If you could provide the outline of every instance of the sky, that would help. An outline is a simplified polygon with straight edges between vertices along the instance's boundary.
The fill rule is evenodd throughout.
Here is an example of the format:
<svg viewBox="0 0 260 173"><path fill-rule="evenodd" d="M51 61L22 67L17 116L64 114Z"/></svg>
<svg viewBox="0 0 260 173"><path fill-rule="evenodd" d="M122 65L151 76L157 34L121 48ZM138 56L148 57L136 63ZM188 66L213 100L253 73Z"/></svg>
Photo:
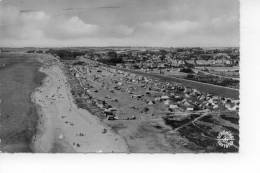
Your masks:
<svg viewBox="0 0 260 173"><path fill-rule="evenodd" d="M48 47L91 46L152 46L175 47L190 46L213 47L239 46L240 35L239 24L239 0L0 0L0 47Z"/></svg>

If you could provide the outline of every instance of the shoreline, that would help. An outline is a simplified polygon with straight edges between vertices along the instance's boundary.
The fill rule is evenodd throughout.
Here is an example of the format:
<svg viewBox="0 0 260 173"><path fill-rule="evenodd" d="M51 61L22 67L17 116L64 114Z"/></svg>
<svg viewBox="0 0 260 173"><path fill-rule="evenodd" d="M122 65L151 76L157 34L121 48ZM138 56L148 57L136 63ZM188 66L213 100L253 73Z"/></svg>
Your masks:
<svg viewBox="0 0 260 173"><path fill-rule="evenodd" d="M56 62L49 64L46 62L42 62L43 66L38 70L47 75L43 81L42 85L34 90L36 91L31 96L33 102L37 107L38 118L37 132L32 141L32 147L34 152L47 153L73 153L78 152L82 153L91 152L103 152L107 153L116 152L128 153L128 147L124 140L118 135L113 132L111 128L106 125L99 119L86 110L77 107L71 94L69 85L67 81L67 77L62 69L62 63ZM47 55L43 58L54 58Z"/></svg>
<svg viewBox="0 0 260 173"><path fill-rule="evenodd" d="M41 73L39 70L41 66L40 62L32 56L28 54L12 53L7 53L5 54L0 54L0 76L2 80L0 82L0 99L2 100L0 104L0 116L1 120L0 129L0 138L2 139L0 145L0 149L2 152L19 153L30 153L34 151L32 151L31 142L37 130L37 124L39 116L38 117L36 106L32 101L31 98L32 93L40 86L42 81L45 77L45 74Z"/></svg>

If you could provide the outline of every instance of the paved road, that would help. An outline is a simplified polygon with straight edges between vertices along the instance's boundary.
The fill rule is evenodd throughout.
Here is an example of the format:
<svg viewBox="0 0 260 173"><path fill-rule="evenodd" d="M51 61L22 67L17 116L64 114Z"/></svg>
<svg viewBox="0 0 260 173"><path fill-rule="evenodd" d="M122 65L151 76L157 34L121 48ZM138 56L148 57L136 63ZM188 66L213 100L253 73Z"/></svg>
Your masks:
<svg viewBox="0 0 260 173"><path fill-rule="evenodd" d="M133 70L125 69L115 67L111 67L113 68L124 71L134 73L140 75L146 76L158 79L162 81L173 82L175 82L183 84L184 86L193 88L199 90L199 91L209 93L215 95L232 98L235 99L239 99L239 91L240 90L231 88L219 86L211 84L194 81L189 80L175 77L171 76L165 76L157 74L151 73L147 73Z"/></svg>

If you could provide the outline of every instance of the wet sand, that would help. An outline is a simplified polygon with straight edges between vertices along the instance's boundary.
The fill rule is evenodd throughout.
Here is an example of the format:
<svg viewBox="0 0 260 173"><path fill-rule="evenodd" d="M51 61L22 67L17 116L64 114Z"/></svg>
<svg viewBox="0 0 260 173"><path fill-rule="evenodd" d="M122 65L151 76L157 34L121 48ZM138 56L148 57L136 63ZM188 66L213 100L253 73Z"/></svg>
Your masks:
<svg viewBox="0 0 260 173"><path fill-rule="evenodd" d="M31 101L30 96L35 89L35 88L40 86L42 81L45 76L44 74L38 71L41 65L34 56L28 54L6 53L2 53L0 56L0 121L0 150L3 152L32 152L31 144L31 140L33 136L36 132L38 117L35 105Z"/></svg>
<svg viewBox="0 0 260 173"><path fill-rule="evenodd" d="M89 152L128 152L128 147L123 139L112 131L109 127L104 124L96 117L85 110L77 107L74 103L66 77L62 70L62 64L58 62L51 62L53 57L45 55L45 57L40 59L44 61L45 66L39 70L47 75L42 86L36 90L32 97L34 103L38 104L38 111L40 118L38 122L38 132L33 140L34 152L40 152L65 153L78 152L82 153ZM49 62L45 61L49 58Z"/></svg>

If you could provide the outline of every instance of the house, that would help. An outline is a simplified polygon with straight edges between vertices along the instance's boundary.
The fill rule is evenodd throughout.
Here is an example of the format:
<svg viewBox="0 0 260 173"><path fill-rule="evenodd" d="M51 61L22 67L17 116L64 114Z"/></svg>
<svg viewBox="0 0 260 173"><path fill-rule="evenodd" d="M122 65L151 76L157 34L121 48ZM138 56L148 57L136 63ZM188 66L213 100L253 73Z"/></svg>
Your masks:
<svg viewBox="0 0 260 173"><path fill-rule="evenodd" d="M169 100L165 100L164 103L165 105L169 105L170 103L170 101Z"/></svg>
<svg viewBox="0 0 260 173"><path fill-rule="evenodd" d="M178 105L171 104L170 106L169 104L169 110L172 111L177 110L179 108Z"/></svg>
<svg viewBox="0 0 260 173"><path fill-rule="evenodd" d="M186 110L189 111L193 111L195 109L192 107L187 107Z"/></svg>
<svg viewBox="0 0 260 173"><path fill-rule="evenodd" d="M163 100L164 101L169 99L169 96L165 95L166 96L161 96L161 100Z"/></svg>

